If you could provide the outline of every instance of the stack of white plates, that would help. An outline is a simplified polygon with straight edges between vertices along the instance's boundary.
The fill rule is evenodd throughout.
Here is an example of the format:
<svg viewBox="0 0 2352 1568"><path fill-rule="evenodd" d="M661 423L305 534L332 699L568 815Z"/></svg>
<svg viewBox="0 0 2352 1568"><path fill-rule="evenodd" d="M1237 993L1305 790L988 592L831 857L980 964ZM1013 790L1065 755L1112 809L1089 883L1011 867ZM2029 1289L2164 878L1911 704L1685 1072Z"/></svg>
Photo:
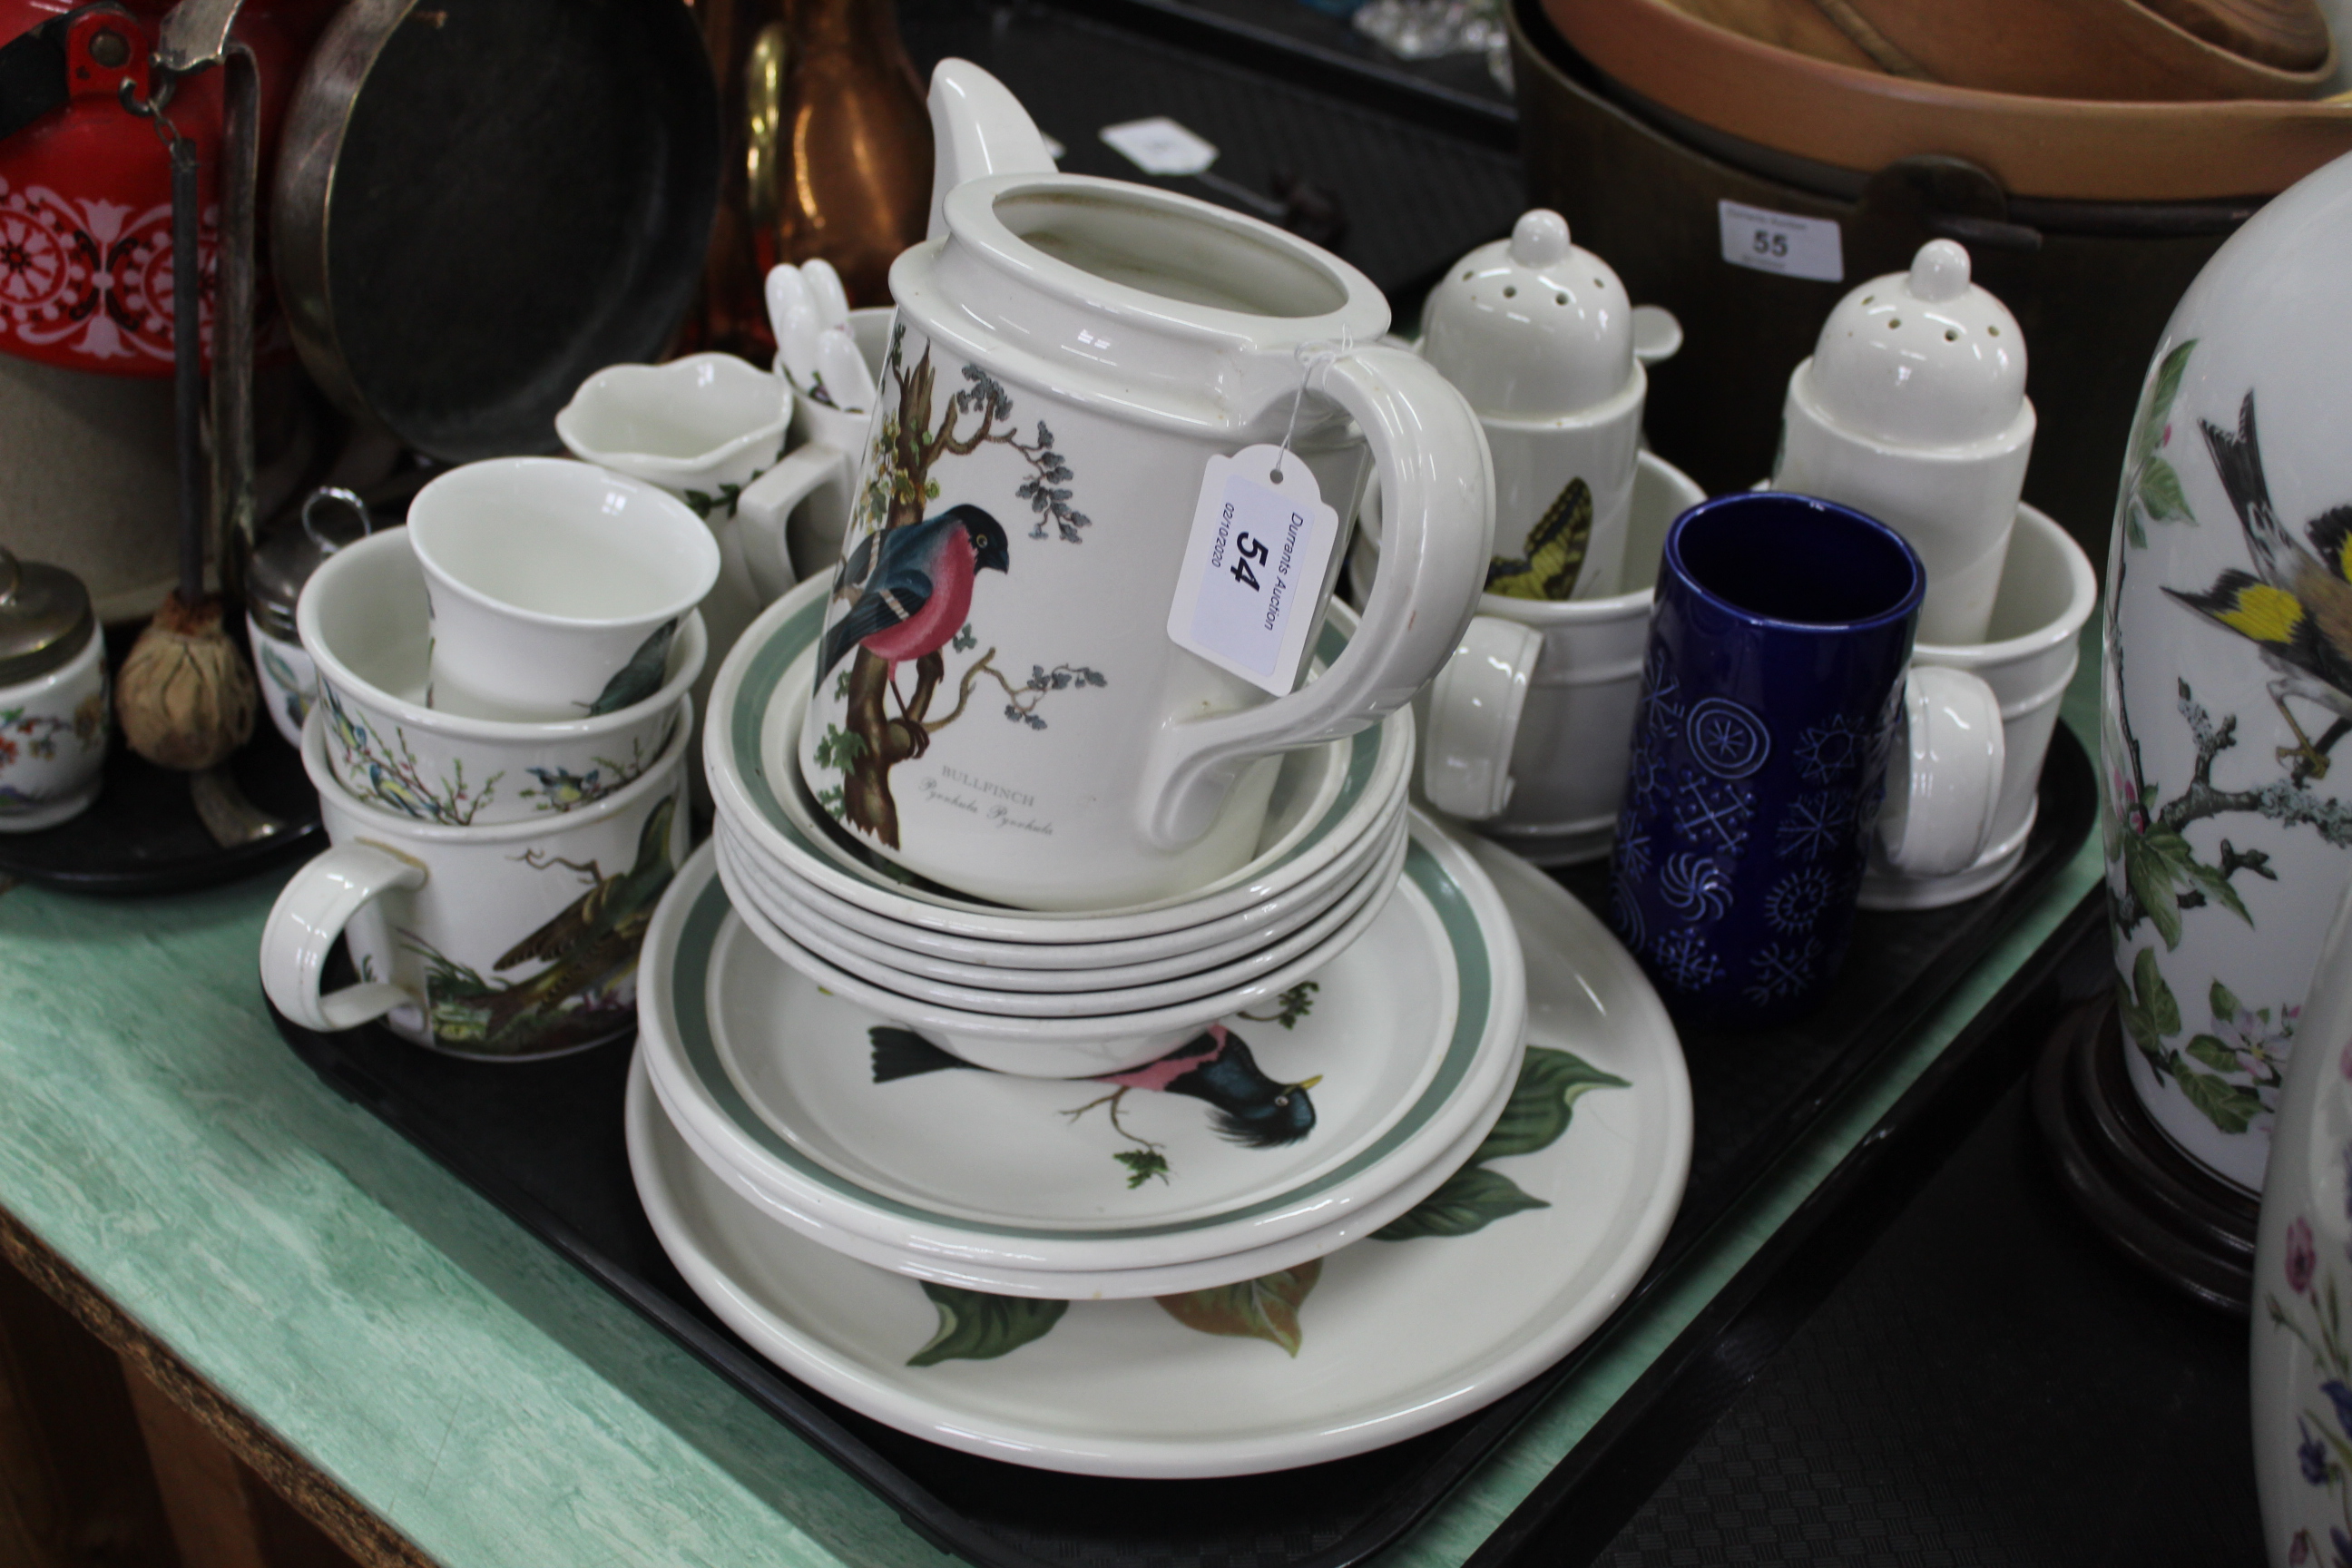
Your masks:
<svg viewBox="0 0 2352 1568"><path fill-rule="evenodd" d="M1501 851L1468 848L1403 804L1410 720L1292 759L1259 859L1224 885L1150 907L1088 915L1015 912L902 882L833 832L797 788L793 748L823 605L822 586L789 597L744 637L716 683L709 754L720 828L676 879L646 937L629 1130L634 1171L657 1234L692 1288L757 1349L830 1394L908 1432L1017 1462L1115 1476L1222 1475L1313 1462L1400 1439L1498 1396L1573 1345L1623 1297L1664 1236L1688 1163L1689 1096L1672 1028L1636 966L1579 905ZM1521 931L1544 956L1532 1026Z"/></svg>

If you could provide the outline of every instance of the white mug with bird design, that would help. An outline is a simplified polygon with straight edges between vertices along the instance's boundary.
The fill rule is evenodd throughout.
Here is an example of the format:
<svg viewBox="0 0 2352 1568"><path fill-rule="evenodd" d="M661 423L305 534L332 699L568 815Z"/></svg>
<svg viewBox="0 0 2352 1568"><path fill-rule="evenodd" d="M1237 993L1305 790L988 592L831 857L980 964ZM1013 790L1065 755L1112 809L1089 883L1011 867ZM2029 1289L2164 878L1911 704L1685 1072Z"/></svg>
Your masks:
<svg viewBox="0 0 2352 1568"><path fill-rule="evenodd" d="M690 847L683 768L691 748L690 700L681 699L681 716L659 761L628 786L577 811L524 821L464 828L420 822L354 798L341 786L329 762L324 709L313 709L302 751L332 847L295 872L264 925L259 962L266 994L283 1016L312 1031L341 1030L377 1019L409 1041L463 1056L508 1060L559 1056L634 1030L637 952L656 903ZM347 945L359 982L322 994L327 956L339 936Z"/></svg>
<svg viewBox="0 0 2352 1568"><path fill-rule="evenodd" d="M1473 609L1491 545L1492 470L1475 417L1458 392L1412 353L1375 345L1390 323L1386 300L1358 269L1282 229L1187 196L1124 182L1055 174L1034 127L1003 87L966 62L947 61L933 78L939 164L935 233L892 267L897 310L798 756L809 790L861 844L955 890L1025 908L1088 910L1177 895L1221 878L1255 852L1278 752L1352 733L1403 705L1451 652ZM1338 661L1278 696L1174 642L1168 628L1210 459L1282 442L1343 519L1375 466L1389 498L1390 562L1358 633ZM1319 581L1300 579L1290 621L1318 624L1341 558L1336 536Z"/></svg>

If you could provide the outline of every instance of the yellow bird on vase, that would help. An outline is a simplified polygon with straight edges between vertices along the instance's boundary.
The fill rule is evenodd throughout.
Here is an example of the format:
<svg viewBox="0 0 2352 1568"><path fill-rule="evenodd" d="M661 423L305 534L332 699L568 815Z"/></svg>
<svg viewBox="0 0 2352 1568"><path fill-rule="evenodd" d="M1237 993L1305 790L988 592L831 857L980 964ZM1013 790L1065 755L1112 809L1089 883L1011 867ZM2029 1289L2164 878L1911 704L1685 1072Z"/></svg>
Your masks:
<svg viewBox="0 0 2352 1568"><path fill-rule="evenodd" d="M2257 439L2253 393L2249 391L2242 402L2236 433L2202 421L2200 426L2221 481L2245 533L2255 571L2227 570L2203 593L2164 592L2190 609L2252 643L2277 677L2267 692L2299 743L2276 751L2281 762L2295 758L2297 779L2326 777L2330 749L2352 725L2352 505L2336 506L2305 525L2308 550L2280 523L2270 498ZM2326 710L2334 721L2317 742L2313 742L2286 704L2293 696Z"/></svg>

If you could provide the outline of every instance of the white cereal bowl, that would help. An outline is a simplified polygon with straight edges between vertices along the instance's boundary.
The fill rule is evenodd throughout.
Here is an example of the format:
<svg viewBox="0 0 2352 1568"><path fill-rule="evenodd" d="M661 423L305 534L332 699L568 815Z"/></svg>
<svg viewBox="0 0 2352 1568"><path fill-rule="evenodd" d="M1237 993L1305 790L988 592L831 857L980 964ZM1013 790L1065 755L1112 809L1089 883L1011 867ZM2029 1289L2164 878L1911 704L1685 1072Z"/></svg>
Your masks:
<svg viewBox="0 0 2352 1568"><path fill-rule="evenodd" d="M1404 832L1404 802L1400 799L1390 816L1365 837L1363 848L1333 864L1332 875L1303 889L1293 910L1288 894L1279 917L1235 928L1236 934L1198 948L1140 959L1128 956L1130 944L961 944L980 951L974 959L954 957L946 939L927 942L928 933L900 927L896 940L869 934L856 919L862 912L751 864L738 853L733 864L754 902L783 926L812 925L863 961L940 982L999 990L1093 991L1147 984L1201 973L1264 953L1285 939L1321 920L1359 884L1381 852ZM1213 922L1203 932L1222 929L1224 922ZM719 838L733 846L722 825Z"/></svg>
<svg viewBox="0 0 2352 1568"><path fill-rule="evenodd" d="M1125 909L1101 911L1026 911L961 900L941 889L912 889L875 867L846 865L812 841L784 803L797 775L798 716L806 703L809 679L790 675L819 637L829 583L818 579L800 585L767 611L741 637L714 683L704 751L716 808L754 862L782 868L835 898L908 926L950 936L1005 943L1107 942L1164 935L1250 910L1296 887L1357 846L1404 784L1412 751L1412 719L1406 710L1324 749L1344 762L1339 786L1328 809L1268 846L1238 874L1200 892ZM1353 614L1334 601L1318 653L1327 659L1336 655L1355 626Z"/></svg>
<svg viewBox="0 0 2352 1568"><path fill-rule="evenodd" d="M1406 805L1405 779L1401 776L1386 807L1352 846L1298 884L1232 914L1178 930L1118 941L1051 942L992 940L954 935L889 919L831 895L773 858L763 859L722 821L719 827L733 840L743 863L758 867L814 917L844 937L854 935L908 954L967 964L976 968L1045 971L1064 973L1192 960L1195 968L1221 963L1272 942L1316 918L1362 875L1389 833L1402 822Z"/></svg>
<svg viewBox="0 0 2352 1568"><path fill-rule="evenodd" d="M1066 1016L1017 1016L942 1005L866 982L793 942L766 921L746 921L772 952L826 990L848 998L908 1028L961 1060L991 1070L1034 1078L1086 1078L1126 1071L1166 1054L1222 1017L1269 1003L1352 944L1388 906L1387 897L1372 899L1325 942L1249 983L1183 1002L1139 1011ZM1426 819L1415 814L1407 849L1408 865L1417 854L1458 861L1467 857Z"/></svg>
<svg viewBox="0 0 2352 1568"><path fill-rule="evenodd" d="M428 678L428 625L424 573L401 528L357 540L323 563L304 585L295 614L302 647L316 666L319 702L324 710L327 761L338 784L355 799L415 820L449 826L483 826L574 810L607 796L639 777L658 760L708 653L707 635L698 613L688 613L674 641L664 685L644 700L605 715L545 721L489 721L428 708L421 699Z"/></svg>
<svg viewBox="0 0 2352 1568"><path fill-rule="evenodd" d="M1394 889L1408 840L1401 823L1383 853L1366 874L1324 913L1294 933L1239 960L1147 984L1077 989L1035 984L1040 980L1067 978L1039 971L999 971L983 977L993 984L974 984L934 978L876 961L836 943L824 926L798 921L782 909L769 907L722 842L719 858L723 880L740 915L756 932L776 931L786 940L872 984L920 1003L1007 1017L1054 1018L1127 1015L1173 1006L1253 983L1261 975L1280 972L1307 954L1328 954L1328 944L1370 907L1383 902Z"/></svg>

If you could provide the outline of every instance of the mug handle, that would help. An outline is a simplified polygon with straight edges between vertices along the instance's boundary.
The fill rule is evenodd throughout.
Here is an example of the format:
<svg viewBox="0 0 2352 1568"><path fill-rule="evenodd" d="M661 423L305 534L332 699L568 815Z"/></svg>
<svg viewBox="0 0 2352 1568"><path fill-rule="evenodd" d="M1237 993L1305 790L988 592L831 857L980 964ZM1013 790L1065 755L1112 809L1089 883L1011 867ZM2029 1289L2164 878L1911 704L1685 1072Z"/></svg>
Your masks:
<svg viewBox="0 0 2352 1568"><path fill-rule="evenodd" d="M386 982L366 982L321 995L320 981L328 952L352 917L372 900L393 889L423 887L428 873L422 864L373 844L355 841L332 847L300 868L280 893L266 922L260 953L261 976L266 994L280 1013L305 1028L324 1032L351 1028L404 1005L423 1006L421 1000L404 988Z"/></svg>
<svg viewBox="0 0 2352 1568"><path fill-rule="evenodd" d="M1944 877L1969 868L1990 838L2005 772L2005 743L1999 699L1983 680L1967 671L1938 666L1917 666L1906 672L1905 688L1906 750L1895 759L1907 769L1905 780L1891 780L1876 832L1889 865L1907 877Z"/></svg>
<svg viewBox="0 0 2352 1568"><path fill-rule="evenodd" d="M1329 364L1325 391L1365 432L1383 492L1382 560L1356 635L1321 676L1272 702L1163 727L1146 761L1140 798L1149 839L1165 849L1193 843L1210 829L1241 769L1257 757L1352 734L1402 706L1452 656L1475 611L1492 551L1493 481L1491 459L1475 416L1458 391L1423 361L1401 350L1375 346L1354 350Z"/></svg>
<svg viewBox="0 0 2352 1568"><path fill-rule="evenodd" d="M734 527L761 605L774 602L797 581L786 539L786 526L793 510L817 490L832 487L839 491L834 498L845 516L848 502L846 461L839 449L823 442L803 442L746 486L737 496Z"/></svg>
<svg viewBox="0 0 2352 1568"><path fill-rule="evenodd" d="M1421 736L1423 792L1438 811L1465 821L1489 820L1506 809L1516 784L1508 771L1529 686L1544 644L1537 630L1498 616L1475 616L1458 646L1430 687L1426 725Z"/></svg>

